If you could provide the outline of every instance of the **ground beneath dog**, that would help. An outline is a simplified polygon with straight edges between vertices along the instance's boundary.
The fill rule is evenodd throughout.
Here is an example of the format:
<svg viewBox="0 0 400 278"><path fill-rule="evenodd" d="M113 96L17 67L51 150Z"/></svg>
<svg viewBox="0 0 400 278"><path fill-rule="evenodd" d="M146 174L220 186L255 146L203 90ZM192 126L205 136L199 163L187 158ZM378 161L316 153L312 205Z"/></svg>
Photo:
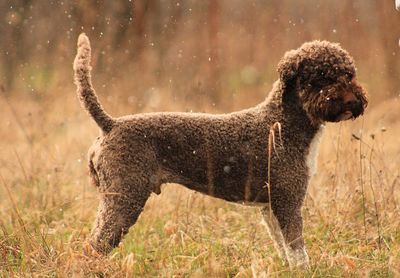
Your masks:
<svg viewBox="0 0 400 278"><path fill-rule="evenodd" d="M311 261L311 269L304 273L299 270L290 271L281 261L260 221L260 216L257 208L228 203L190 191L178 185L170 184L163 186L161 195L153 195L148 202L138 222L130 231L119 248L106 258L94 258L83 255L82 244L90 231L97 206L97 192L88 183L86 164L86 151L97 134L97 128L81 110L73 94L62 99L34 100L27 97L17 97L7 100L1 99L0 128L0 276L97 276L101 277L150 276L232 277L267 276L366 276L384 277L400 275L400 206L399 177L400 151L398 144L400 125L399 99L394 99L369 108L364 117L356 121L327 126L321 145L317 174L312 180L303 211L305 218L305 239ZM117 111L128 111L129 107L113 107Z"/></svg>

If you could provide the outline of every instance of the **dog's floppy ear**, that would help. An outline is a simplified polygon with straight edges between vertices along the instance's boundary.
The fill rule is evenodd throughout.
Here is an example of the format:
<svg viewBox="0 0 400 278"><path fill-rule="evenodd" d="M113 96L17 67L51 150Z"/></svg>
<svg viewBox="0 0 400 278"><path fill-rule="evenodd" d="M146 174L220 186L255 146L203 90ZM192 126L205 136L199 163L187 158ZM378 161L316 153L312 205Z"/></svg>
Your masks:
<svg viewBox="0 0 400 278"><path fill-rule="evenodd" d="M297 75L298 75L299 65L299 56L297 52L299 52L296 50L293 50L286 52L284 56L280 61L278 64L278 68L277 70L279 74L280 79L283 83L283 84L287 85L296 79Z"/></svg>

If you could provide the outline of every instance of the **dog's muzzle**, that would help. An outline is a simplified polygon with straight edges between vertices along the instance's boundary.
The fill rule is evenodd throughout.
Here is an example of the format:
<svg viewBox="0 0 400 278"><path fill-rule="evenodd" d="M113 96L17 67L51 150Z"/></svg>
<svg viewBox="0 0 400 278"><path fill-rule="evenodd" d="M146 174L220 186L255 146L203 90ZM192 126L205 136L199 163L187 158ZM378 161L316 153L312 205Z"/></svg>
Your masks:
<svg viewBox="0 0 400 278"><path fill-rule="evenodd" d="M363 113L364 109L362 102L358 100L356 100L345 104L345 111L350 111L353 118L357 118L359 116Z"/></svg>
<svg viewBox="0 0 400 278"><path fill-rule="evenodd" d="M358 100L353 100L344 104L343 111L343 112L339 114L335 120L336 122L341 121L349 120L350 119L354 119L363 114L364 110L364 107L362 102Z"/></svg>

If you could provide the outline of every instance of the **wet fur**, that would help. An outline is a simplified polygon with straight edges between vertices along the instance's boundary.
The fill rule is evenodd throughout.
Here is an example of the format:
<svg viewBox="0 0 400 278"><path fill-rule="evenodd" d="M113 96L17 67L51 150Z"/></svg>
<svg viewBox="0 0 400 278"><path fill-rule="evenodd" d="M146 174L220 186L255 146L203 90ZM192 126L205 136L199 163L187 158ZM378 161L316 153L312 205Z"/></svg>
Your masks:
<svg viewBox="0 0 400 278"><path fill-rule="evenodd" d="M309 264L304 245L301 210L311 172L308 160L310 153L315 156L316 150L310 150L311 143L325 121L333 122L361 115L367 103L364 89L357 83L354 63L350 55L337 44L324 41L316 41L304 44L298 49L287 52L278 66L279 79L275 83L267 99L255 107L233 113L216 115L195 113L153 113L132 115L114 119L102 109L91 84L90 71L90 45L87 37L82 33L78 40L78 52L74 63L75 79L78 89L78 95L83 105L99 126L102 132L89 151L89 166L91 179L100 192L100 203L95 224L90 239L91 246L99 253L106 253L119 244L122 237L136 221L151 193L160 193L160 185L164 183L179 183L191 189L228 201L261 205L265 222L271 235L278 245L282 256L292 266ZM277 121L281 126L281 139L277 135L270 165L270 196L267 189L268 141L270 129Z"/></svg>

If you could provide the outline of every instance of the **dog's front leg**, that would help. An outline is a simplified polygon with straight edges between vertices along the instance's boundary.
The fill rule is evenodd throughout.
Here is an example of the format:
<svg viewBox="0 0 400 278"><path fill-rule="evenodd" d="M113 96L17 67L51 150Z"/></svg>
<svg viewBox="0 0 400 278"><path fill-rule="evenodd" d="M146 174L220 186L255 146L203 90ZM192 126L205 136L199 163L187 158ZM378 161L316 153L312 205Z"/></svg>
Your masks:
<svg viewBox="0 0 400 278"><path fill-rule="evenodd" d="M309 258L305 246L303 236L303 221L300 207L295 209L282 211L277 210L276 215L277 219L280 224L285 241L286 253L290 268L294 267L309 268Z"/></svg>
<svg viewBox="0 0 400 278"><path fill-rule="evenodd" d="M275 247L277 250L280 256L285 263L288 263L288 257L287 259L285 240L281 229L279 223L274 214L272 210L269 209L269 207L265 207L260 210L262 217L262 222L261 222L266 228L270 236L274 243Z"/></svg>

